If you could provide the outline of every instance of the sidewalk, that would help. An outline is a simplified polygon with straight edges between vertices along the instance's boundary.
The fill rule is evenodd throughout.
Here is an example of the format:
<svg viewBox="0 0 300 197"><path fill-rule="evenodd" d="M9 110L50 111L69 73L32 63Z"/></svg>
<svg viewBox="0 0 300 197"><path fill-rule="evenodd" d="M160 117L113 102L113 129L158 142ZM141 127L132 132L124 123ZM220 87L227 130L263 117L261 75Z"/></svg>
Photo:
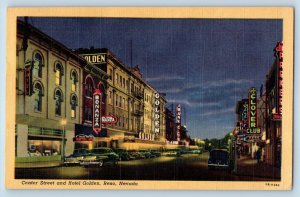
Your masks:
<svg viewBox="0 0 300 197"><path fill-rule="evenodd" d="M56 167L61 165L61 161L45 161L41 162L16 162L15 164L15 168L43 168Z"/></svg>
<svg viewBox="0 0 300 197"><path fill-rule="evenodd" d="M241 176L249 176L265 178L278 179L281 177L280 168L276 167L263 163L263 162L258 164L257 161L257 160L249 158L250 157L244 156L242 156L238 159L237 164L237 172L234 174Z"/></svg>

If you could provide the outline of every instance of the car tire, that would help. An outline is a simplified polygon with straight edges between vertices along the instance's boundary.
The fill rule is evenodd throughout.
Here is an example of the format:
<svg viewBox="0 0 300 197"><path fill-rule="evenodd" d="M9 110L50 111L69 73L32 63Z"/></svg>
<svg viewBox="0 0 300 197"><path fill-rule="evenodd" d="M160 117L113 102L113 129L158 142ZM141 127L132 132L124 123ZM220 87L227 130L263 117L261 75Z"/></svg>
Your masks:
<svg viewBox="0 0 300 197"><path fill-rule="evenodd" d="M116 159L113 163L114 167L115 166L119 163L118 162Z"/></svg>
<svg viewBox="0 0 300 197"><path fill-rule="evenodd" d="M99 164L98 165L99 167L103 167L104 163L103 160L99 160Z"/></svg>

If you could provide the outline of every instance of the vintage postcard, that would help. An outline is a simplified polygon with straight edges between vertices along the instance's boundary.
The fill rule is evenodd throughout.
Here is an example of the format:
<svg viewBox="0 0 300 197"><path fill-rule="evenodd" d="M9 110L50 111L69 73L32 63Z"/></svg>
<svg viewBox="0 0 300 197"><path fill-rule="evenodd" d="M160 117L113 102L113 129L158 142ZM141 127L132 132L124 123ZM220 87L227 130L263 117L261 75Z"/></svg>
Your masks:
<svg viewBox="0 0 300 197"><path fill-rule="evenodd" d="M221 190L290 190L292 186L293 106L293 8L281 7L175 7L154 7L50 8L9 8L7 20L7 48L6 143L6 187L10 189L83 189Z"/></svg>

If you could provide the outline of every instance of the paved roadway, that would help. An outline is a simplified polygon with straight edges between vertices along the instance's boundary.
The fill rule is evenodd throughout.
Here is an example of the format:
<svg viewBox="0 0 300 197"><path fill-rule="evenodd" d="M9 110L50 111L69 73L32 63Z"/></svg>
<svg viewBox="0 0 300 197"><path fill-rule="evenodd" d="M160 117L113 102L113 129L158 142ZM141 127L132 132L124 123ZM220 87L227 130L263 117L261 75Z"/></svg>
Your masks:
<svg viewBox="0 0 300 197"><path fill-rule="evenodd" d="M100 168L94 167L85 168L80 166L64 167L39 168L31 169L16 169L16 179L79 179L102 180L194 180L225 181L235 180L240 181L259 181L270 180L268 179L259 178L248 176L238 176L223 170L209 170L207 166L208 153L204 153L199 155L195 154L188 154L178 157L168 157L164 156L156 158L119 162L117 166L104 166Z"/></svg>

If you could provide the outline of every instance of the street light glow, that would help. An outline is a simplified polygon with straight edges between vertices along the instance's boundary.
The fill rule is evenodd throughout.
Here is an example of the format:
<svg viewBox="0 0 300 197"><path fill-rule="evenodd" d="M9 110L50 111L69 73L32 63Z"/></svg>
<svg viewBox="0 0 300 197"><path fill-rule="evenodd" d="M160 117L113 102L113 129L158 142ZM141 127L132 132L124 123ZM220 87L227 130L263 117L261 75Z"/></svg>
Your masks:
<svg viewBox="0 0 300 197"><path fill-rule="evenodd" d="M67 124L67 120L66 119L62 119L61 121L61 125L63 125L63 126Z"/></svg>

